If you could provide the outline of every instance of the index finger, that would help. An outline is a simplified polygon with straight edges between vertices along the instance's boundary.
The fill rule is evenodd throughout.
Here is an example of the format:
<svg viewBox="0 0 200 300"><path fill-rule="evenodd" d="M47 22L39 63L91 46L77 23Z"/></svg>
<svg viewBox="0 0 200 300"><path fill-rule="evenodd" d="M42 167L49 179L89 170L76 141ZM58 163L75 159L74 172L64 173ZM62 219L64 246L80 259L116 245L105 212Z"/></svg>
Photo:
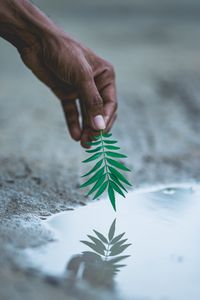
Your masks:
<svg viewBox="0 0 200 300"><path fill-rule="evenodd" d="M104 117L106 125L107 126L113 118L114 114L115 115L117 108L117 99L115 83L113 82L105 87L101 92L100 90L100 94L103 100L104 106Z"/></svg>

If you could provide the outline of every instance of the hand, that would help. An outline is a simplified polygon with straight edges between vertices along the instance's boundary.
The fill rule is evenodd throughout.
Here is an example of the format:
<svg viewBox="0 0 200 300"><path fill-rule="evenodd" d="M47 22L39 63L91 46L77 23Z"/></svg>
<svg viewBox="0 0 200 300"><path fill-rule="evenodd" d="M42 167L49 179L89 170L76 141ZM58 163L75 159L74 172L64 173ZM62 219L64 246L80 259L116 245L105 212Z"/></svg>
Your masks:
<svg viewBox="0 0 200 300"><path fill-rule="evenodd" d="M110 130L116 118L116 112L117 106L115 80L115 76L113 68L110 63L99 57L90 50L68 36L61 29L54 34L50 34L45 36L40 40L31 41L31 46L20 49L18 49L23 61L41 81L49 87L61 101L66 120L71 137L77 141L81 141L82 146L88 148L87 142L91 140L98 130L105 129L106 132ZM79 110L77 106L78 100L80 105Z"/></svg>

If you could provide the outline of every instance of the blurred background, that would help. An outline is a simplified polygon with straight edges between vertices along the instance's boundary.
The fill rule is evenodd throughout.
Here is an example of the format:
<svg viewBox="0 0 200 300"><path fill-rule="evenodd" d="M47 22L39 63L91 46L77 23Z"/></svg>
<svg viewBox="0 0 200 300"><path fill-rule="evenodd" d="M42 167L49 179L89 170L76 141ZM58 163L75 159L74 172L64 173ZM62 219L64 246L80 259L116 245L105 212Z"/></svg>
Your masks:
<svg viewBox="0 0 200 300"><path fill-rule="evenodd" d="M199 179L199 171L194 169L199 159L199 150L200 144L198 136L200 124L199 119L200 111L199 90L200 78L199 74L200 58L200 2L196 0L125 0L95 1L87 0L61 1L37 1L33 1L60 26L67 32L85 44L114 65L116 71L119 103L119 117L113 130L131 158L129 163L134 165L135 174L134 178L136 185L158 181L178 180ZM80 147L68 138L63 116L58 102L48 89L40 83L22 63L15 49L5 41L0 40L0 63L1 67L0 80L0 134L1 154L40 160L42 164L46 158L49 165L49 158L60 161L66 161L81 154ZM159 168L164 165L165 171Z"/></svg>

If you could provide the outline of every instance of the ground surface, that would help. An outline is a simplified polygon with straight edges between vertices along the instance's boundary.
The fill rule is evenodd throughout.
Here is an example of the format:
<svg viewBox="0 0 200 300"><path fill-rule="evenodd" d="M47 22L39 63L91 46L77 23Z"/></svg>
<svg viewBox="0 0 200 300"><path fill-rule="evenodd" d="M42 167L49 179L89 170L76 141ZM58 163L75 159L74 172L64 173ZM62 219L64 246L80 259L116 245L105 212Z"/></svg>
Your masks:
<svg viewBox="0 0 200 300"><path fill-rule="evenodd" d="M117 74L119 101L119 116L113 131L129 158L128 164L133 168L132 178L135 187L160 183L195 181L199 182L200 141L199 137L200 125L200 41L199 37L200 15L200 6L198 1L138 1L90 1L44 1L34 1L60 25L67 31L113 63ZM30 246L36 246L46 242L53 237L42 227L41 219L48 215L80 205L87 201L81 194L78 187L82 160L84 153L80 146L69 138L59 103L45 86L39 83L23 65L14 48L4 41L0 39L0 211L0 300L17 299L70 299L67 287L61 283L53 284L29 272L28 274L16 266L16 261L20 261L20 249ZM71 299L100 299L97 293L85 289L80 293L74 291Z"/></svg>

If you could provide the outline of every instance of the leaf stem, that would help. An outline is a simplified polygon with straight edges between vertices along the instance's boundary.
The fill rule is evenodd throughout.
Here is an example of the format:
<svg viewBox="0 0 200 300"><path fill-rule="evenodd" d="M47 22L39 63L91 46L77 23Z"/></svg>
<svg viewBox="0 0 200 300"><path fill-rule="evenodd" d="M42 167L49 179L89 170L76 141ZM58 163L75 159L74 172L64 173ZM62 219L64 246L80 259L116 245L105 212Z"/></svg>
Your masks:
<svg viewBox="0 0 200 300"><path fill-rule="evenodd" d="M104 260L107 261L109 256L110 248L110 242L108 242L107 247L105 251L105 253Z"/></svg>
<svg viewBox="0 0 200 300"><path fill-rule="evenodd" d="M105 149L103 140L103 136L102 135L103 131L102 130L100 131L101 141L103 152L103 157L104 163L106 170L106 174L108 182L110 181L109 173L108 170L107 161L105 153Z"/></svg>

